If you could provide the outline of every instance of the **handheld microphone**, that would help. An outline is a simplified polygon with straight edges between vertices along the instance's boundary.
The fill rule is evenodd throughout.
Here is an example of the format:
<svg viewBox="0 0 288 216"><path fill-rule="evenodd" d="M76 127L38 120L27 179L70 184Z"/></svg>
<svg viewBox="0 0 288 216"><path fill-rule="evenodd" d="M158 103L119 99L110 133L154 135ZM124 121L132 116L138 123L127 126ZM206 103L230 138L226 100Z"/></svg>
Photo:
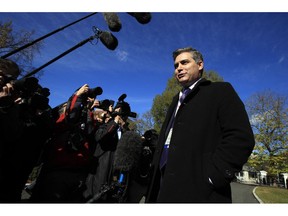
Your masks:
<svg viewBox="0 0 288 216"><path fill-rule="evenodd" d="M145 13L141 12L137 13L132 12L128 12L128 14L132 16L141 24L145 24L149 23L152 17L151 18L151 13Z"/></svg>
<svg viewBox="0 0 288 216"><path fill-rule="evenodd" d="M125 93L121 95L118 99L118 101L124 101L124 100L127 96Z"/></svg>
<svg viewBox="0 0 288 216"><path fill-rule="evenodd" d="M135 132L131 131L126 131L128 132L123 133L120 140L118 141L117 148L114 154L113 169L113 178L111 183L104 185L102 189L89 200L88 203L92 203L97 201L104 195L109 192L111 197L116 201L121 203L126 201L126 197L127 189L129 184L128 184L131 174L134 174L134 170L138 167L141 157L143 146L143 141L140 135Z"/></svg>
<svg viewBox="0 0 288 216"><path fill-rule="evenodd" d="M121 22L117 14L115 13L102 13L105 21L106 21L107 24L110 30L114 32L119 32L121 30L122 26Z"/></svg>
<svg viewBox="0 0 288 216"><path fill-rule="evenodd" d="M118 41L116 37L111 33L107 31L101 31L99 35L100 40L106 48L110 49L111 50L115 50L118 45Z"/></svg>

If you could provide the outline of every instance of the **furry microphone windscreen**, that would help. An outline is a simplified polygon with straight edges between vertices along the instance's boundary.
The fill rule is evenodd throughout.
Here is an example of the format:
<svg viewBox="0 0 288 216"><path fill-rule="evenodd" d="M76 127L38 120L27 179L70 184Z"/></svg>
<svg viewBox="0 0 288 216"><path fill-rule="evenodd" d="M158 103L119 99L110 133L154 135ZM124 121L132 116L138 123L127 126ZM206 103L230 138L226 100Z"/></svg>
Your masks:
<svg viewBox="0 0 288 216"><path fill-rule="evenodd" d="M115 152L114 163L114 168L115 170L119 170L124 172L128 172L135 168L138 164L140 159L143 147L142 142L143 144L143 141L140 135L135 132L131 131L126 131L128 132L123 133L120 140L118 142L117 148Z"/></svg>
<svg viewBox="0 0 288 216"><path fill-rule="evenodd" d="M100 34L100 40L106 48L110 49L111 50L115 50L118 45L118 41L116 37L111 33L107 31L102 31Z"/></svg>
<svg viewBox="0 0 288 216"><path fill-rule="evenodd" d="M119 32L121 30L122 26L121 22L117 14L116 13L112 13L111 12L107 13L102 13L107 24L110 30L114 32Z"/></svg>

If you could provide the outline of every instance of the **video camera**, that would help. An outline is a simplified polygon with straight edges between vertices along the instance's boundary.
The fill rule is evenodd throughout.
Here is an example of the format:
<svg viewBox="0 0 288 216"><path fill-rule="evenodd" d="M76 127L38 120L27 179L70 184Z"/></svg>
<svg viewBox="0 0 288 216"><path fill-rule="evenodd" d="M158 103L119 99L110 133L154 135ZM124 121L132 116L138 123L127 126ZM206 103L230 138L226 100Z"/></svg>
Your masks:
<svg viewBox="0 0 288 216"><path fill-rule="evenodd" d="M137 117L137 113L133 112L131 112L131 110L130 105L126 102L124 100L127 96L126 94L122 94L118 99L118 101L116 105L113 110L112 115L113 116L120 115L121 117L126 116L130 117L135 118ZM120 112L116 112L115 110L120 107L121 109L121 111Z"/></svg>
<svg viewBox="0 0 288 216"><path fill-rule="evenodd" d="M104 92L103 91L101 87L97 87L93 88L89 88L87 94L86 92L83 96L85 97L96 98L96 96L100 95ZM79 87L79 88L74 91L76 92L82 87Z"/></svg>
<svg viewBox="0 0 288 216"><path fill-rule="evenodd" d="M82 104L83 104L86 110L87 106L86 108L87 102L89 107L92 106L93 102L87 100L88 96L90 98L96 98L97 96L102 94L103 92L102 88L100 87L97 87L93 88L89 88L87 92L86 93L81 95L82 100ZM81 88L80 86L79 88L75 90L75 93ZM69 101L71 99L70 97Z"/></svg>
<svg viewBox="0 0 288 216"><path fill-rule="evenodd" d="M86 93L87 97L93 98L96 98L97 95L101 95L103 92L102 88L100 87L96 87L94 88L89 88L87 94Z"/></svg>
<svg viewBox="0 0 288 216"><path fill-rule="evenodd" d="M113 108L115 101L113 100L106 99L104 100L99 101L100 104L98 108L102 109L106 111L109 111L109 107L112 106Z"/></svg>
<svg viewBox="0 0 288 216"><path fill-rule="evenodd" d="M44 88L38 83L39 81L37 78L33 77L28 77L17 80L15 80L11 82L15 90L19 95L22 99L22 103L30 105L32 108L39 109L43 110L49 107L49 101L48 96L50 95L50 91L48 88Z"/></svg>
<svg viewBox="0 0 288 216"><path fill-rule="evenodd" d="M14 97L19 97L22 99L20 103L23 104L28 105L32 108L38 109L42 109L43 110L49 107L49 101L48 96L50 95L50 91L48 88L44 88L38 83L39 81L37 78L33 77L25 77L18 80L13 79L8 76L9 77L6 77L5 83L11 83L14 89L15 93L14 92ZM2 104L2 101L0 106L5 106L5 104Z"/></svg>

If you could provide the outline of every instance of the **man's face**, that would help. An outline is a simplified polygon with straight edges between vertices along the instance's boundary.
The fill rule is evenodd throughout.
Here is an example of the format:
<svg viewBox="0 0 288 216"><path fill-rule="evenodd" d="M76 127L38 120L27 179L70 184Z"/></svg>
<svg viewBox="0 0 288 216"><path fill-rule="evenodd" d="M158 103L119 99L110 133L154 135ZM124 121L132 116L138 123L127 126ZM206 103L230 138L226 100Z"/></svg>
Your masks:
<svg viewBox="0 0 288 216"><path fill-rule="evenodd" d="M177 56L174 62L174 66L175 70L174 73L175 77L178 81L183 87L187 87L189 86L201 77L200 70L203 69L204 63L201 61L197 63L195 61L192 57L192 54L188 52L184 52Z"/></svg>

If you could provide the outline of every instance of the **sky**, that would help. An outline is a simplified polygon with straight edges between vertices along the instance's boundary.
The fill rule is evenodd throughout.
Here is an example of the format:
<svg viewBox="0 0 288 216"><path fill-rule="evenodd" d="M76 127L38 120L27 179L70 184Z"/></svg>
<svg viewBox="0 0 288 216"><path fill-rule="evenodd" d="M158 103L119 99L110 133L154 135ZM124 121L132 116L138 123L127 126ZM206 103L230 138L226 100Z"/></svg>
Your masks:
<svg viewBox="0 0 288 216"><path fill-rule="evenodd" d="M152 20L146 24L141 24L123 10L117 13L121 21L122 27L120 31L111 33L118 39L118 47L114 50L109 50L99 41L95 39L79 47L43 69L39 84L50 89L50 105L54 107L68 100L75 90L84 84L88 84L92 88L100 86L104 92L96 98L100 100L109 99L117 101L119 96L124 93L127 95L126 101L130 104L132 110L140 116L151 109L155 96L161 94L165 89L168 79L173 76L173 64L172 53L175 49L190 46L199 50L204 56L204 70L212 70L216 72L226 81L231 83L240 97L244 102L255 93L267 90L271 90L279 94L288 95L287 79L288 75L288 31L286 27L288 22L288 13L284 11L279 12L266 10L252 12L248 11L226 10L202 12L181 10L175 12L151 10ZM10 12L9 8L0 12L0 22L13 21L13 30L34 31L33 40L37 39L55 30L65 26L92 13L88 11L68 11L60 12L56 10L47 11L34 9L23 11L17 9ZM40 54L35 56L33 63L34 67L38 68L81 42L94 35L93 26L105 31L110 31L100 11L94 15L64 29L43 40Z"/></svg>
<svg viewBox="0 0 288 216"><path fill-rule="evenodd" d="M287 83L288 73L288 27L288 13L278 12L151 12L152 18L148 24L140 24L131 16L124 12L117 12L123 26L120 31L111 33L118 39L118 47L114 50L109 50L100 41L94 40L83 45L43 69L43 74L40 78L40 85L50 89L50 105L53 107L67 100L76 89L86 83L92 88L100 86L103 90L102 95L98 96L98 100L109 99L117 101L119 96L123 93L127 94L126 100L130 105L132 110L140 115L151 109L154 97L164 91L168 80L173 74L173 65L172 52L178 48L191 46L199 50L204 56L204 70L214 70L226 81L231 83L240 97L244 102L255 93L267 90L271 90L277 93L288 96L288 87ZM91 27L95 26L102 30L109 31L101 12L96 14L53 35L43 40L41 54L35 57L33 65L37 68L94 34ZM14 30L36 31L32 39L38 38L88 15L91 12L0 12L0 22L12 21Z"/></svg>

